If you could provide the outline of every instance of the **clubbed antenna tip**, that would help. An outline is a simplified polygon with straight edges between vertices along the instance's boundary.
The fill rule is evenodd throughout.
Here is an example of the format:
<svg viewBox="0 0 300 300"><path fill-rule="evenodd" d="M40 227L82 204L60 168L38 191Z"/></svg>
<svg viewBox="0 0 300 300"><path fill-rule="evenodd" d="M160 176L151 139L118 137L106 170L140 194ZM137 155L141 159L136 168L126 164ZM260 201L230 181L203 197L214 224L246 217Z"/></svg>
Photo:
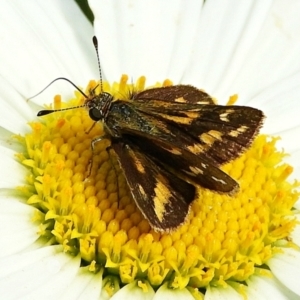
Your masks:
<svg viewBox="0 0 300 300"><path fill-rule="evenodd" d="M103 83L102 74L100 60L98 49L98 41L96 36L93 36L93 39L92 39L96 52L98 64L99 73L100 81L100 88L102 94L103 91Z"/></svg>

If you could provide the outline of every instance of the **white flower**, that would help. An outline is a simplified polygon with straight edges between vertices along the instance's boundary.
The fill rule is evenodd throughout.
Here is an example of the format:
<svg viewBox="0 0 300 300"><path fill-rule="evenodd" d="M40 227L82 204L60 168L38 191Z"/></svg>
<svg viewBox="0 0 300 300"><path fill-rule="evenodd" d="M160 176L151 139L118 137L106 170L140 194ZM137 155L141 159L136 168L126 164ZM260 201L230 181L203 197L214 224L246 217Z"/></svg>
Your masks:
<svg viewBox="0 0 300 300"><path fill-rule="evenodd" d="M293 178L300 178L300 124L298 99L300 94L300 17L300 2L295 0L285 1L226 1L218 0L196 1L97 1L91 0L90 4L95 16L95 33L98 38L101 64L105 79L115 82L124 72L135 79L142 75L147 76L147 84L150 85L168 78L175 83L191 84L204 89L224 104L230 95L239 93L238 103L260 108L267 116L263 132L281 136L280 146L291 156L286 159L294 168ZM65 77L84 87L89 80L99 78L95 55L91 41L94 31L73 1L17 1L3 2L0 12L1 25L0 68L1 109L0 114L0 170L0 294L3 299L76 299L81 297L87 299L97 299L108 296L101 287L103 273L91 274L87 268L80 268L80 256L73 257L64 253L61 245L50 245L49 241L40 238L37 233L47 229L39 224L39 211L26 204L14 188L25 184L26 170L14 159L14 154L20 151L20 146L10 136L28 132L26 123L34 119L41 105L48 103L57 91L66 98L71 96L72 89L66 82L57 82L39 96L28 102L27 98L37 93L56 77ZM295 249L282 247L282 253L275 254L268 262L269 270L262 274L258 272L247 280L247 285L239 290L236 282L226 287L208 287L204 299L218 299L222 297L232 299L242 299L242 294L252 299L272 297L276 299L299 299L300 252ZM123 299L127 296L138 299L146 295L151 299L155 293L149 284L135 281L120 289L112 299ZM192 289L172 290L165 285L160 286L153 299L191 297ZM300 246L299 225L291 235L294 243ZM299 200L295 207L299 208Z"/></svg>

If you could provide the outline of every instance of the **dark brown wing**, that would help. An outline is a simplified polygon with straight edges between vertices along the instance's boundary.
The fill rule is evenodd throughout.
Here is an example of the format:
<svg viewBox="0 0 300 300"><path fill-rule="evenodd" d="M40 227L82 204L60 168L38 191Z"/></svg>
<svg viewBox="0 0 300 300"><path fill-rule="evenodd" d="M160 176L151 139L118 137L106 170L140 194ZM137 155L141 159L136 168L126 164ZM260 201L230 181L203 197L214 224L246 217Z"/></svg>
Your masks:
<svg viewBox="0 0 300 300"><path fill-rule="evenodd" d="M155 100L143 103L137 102L135 104L136 110L152 116L163 122L177 128L185 138L184 145L176 144L179 148L184 148L202 157L204 157L212 163L218 166L228 162L238 157L243 151L249 147L262 126L264 115L260 110L254 108L243 106L198 105L194 104L178 103L173 102L166 105L166 101Z"/></svg>
<svg viewBox="0 0 300 300"><path fill-rule="evenodd" d="M170 231L177 228L180 225L184 223L189 211L191 202L194 200L196 191L194 186L177 177L173 174L159 166L137 148L124 138L122 142L112 141L111 147L116 154L121 168L122 168L130 189L131 193L136 204L144 216L153 228L159 231Z"/></svg>
<svg viewBox="0 0 300 300"><path fill-rule="evenodd" d="M172 86L162 87L148 89L133 95L133 101L140 101L144 102L146 101L157 100L169 102L181 103L200 104L204 105L205 104L214 104L213 99L207 93L189 85L176 85Z"/></svg>
<svg viewBox="0 0 300 300"><path fill-rule="evenodd" d="M238 183L228 175L216 166L212 164L204 158L194 154L184 149L181 149L165 142L152 140L142 137L126 136L126 139L139 148L141 152L148 156L150 156L154 162L162 167L167 169L175 175L172 176L179 176L188 180L188 181L214 191L221 193L231 194L237 191L239 187Z"/></svg>
<svg viewBox="0 0 300 300"><path fill-rule="evenodd" d="M189 178L191 182L221 193L234 193L238 188L238 184L229 176L219 169L217 163L207 155L207 149L198 141L194 137L187 133L181 128L166 121L138 110L134 104L122 101L115 101L112 105L110 113L106 121L111 133L115 129L119 133L114 137L119 137L130 142L140 148L144 154L151 153L157 164L161 160L166 165L176 170L177 174L183 178Z"/></svg>

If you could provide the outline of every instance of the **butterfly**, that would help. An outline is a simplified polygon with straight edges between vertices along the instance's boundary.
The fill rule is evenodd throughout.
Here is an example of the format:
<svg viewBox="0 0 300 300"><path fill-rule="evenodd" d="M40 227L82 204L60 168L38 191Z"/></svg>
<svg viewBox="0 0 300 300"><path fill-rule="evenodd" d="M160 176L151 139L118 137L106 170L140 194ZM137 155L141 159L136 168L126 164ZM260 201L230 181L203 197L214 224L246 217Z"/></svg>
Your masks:
<svg viewBox="0 0 300 300"><path fill-rule="evenodd" d="M131 93L130 99L119 99L108 93L103 91L101 79L101 92L97 95L94 90L90 95L86 95L82 92L86 98L84 105L93 121L104 123L105 136L95 138L92 142L92 148L98 142L105 138L109 138L111 142L109 149L115 155L127 181L131 194L138 208L154 230L164 232L169 232L175 230L186 221L192 203L197 195L197 186L221 193L232 195L239 190L239 184L219 167L235 159L248 149L263 123L264 115L260 109L244 106L228 106L216 105L211 97L205 92L190 85L181 85L153 88ZM57 110L41 110L37 116L44 116ZM97 53L99 66L98 44L96 36L93 40Z"/></svg>

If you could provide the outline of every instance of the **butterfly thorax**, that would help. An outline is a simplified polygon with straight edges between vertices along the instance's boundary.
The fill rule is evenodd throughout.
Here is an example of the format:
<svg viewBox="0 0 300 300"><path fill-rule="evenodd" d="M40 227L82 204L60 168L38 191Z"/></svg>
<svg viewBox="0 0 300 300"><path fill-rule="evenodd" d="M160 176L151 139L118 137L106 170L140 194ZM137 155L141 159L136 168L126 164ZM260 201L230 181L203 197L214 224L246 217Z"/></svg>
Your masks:
<svg viewBox="0 0 300 300"><path fill-rule="evenodd" d="M158 134L157 131L161 132L161 129L163 126L160 121L152 117L147 115L144 111L139 111L135 103L131 101L120 100L116 100L112 102L110 109L109 114L104 122L108 132L112 137L116 137L118 138L123 137L130 135L140 136ZM161 138L163 138L163 134L161 134Z"/></svg>

